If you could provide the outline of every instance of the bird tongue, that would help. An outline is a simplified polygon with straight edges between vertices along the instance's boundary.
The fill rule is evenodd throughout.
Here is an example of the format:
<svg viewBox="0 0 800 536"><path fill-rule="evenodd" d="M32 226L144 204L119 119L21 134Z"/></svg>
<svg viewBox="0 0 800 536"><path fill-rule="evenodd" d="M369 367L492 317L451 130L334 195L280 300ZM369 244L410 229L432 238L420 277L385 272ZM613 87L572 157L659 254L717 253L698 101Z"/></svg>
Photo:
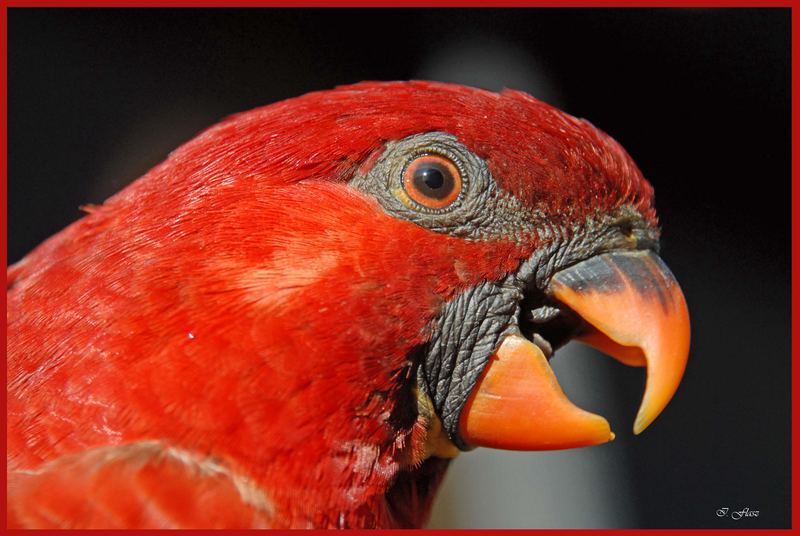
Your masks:
<svg viewBox="0 0 800 536"><path fill-rule="evenodd" d="M551 280L549 291L554 298L574 311L589 325L589 330L576 337L630 366L647 366L647 382L644 397L634 424L634 434L643 431L665 407L678 387L686 364L689 346L689 324L687 307L682 292L669 270L653 252L638 251L609 253L596 256L557 273ZM572 404L563 393L542 351L537 345L518 334L510 334L504 338L490 359L464 407L459 420L459 434L468 445L520 450L547 450L580 447L605 443L615 438L607 421Z"/></svg>

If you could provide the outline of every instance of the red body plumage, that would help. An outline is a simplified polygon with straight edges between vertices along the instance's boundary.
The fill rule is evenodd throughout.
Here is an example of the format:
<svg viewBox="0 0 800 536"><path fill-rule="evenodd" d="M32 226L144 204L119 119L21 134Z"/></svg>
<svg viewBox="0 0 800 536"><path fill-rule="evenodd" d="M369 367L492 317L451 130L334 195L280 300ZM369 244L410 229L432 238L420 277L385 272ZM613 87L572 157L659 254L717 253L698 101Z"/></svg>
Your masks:
<svg viewBox="0 0 800 536"><path fill-rule="evenodd" d="M409 411L410 351L426 341L431 322L454 293L512 271L538 246L535 240L468 241L430 231L388 215L373 200L345 185L356 170L370 165L386 141L433 129L452 133L487 162L503 188L555 218L581 218L586 206L609 208L632 202L653 220L651 191L625 152L598 130L517 92L495 93L423 82L361 85L301 97L235 116L200 134L139 180L48 241L9 270L8 317L8 445L10 484L23 500L8 507L12 521L37 524L29 499L44 500L41 486L60 485L93 490L111 505L105 526L146 525L161 518L166 524L208 526L417 526L426 518L431 496L447 463L434 458L418 465L413 437L416 415ZM110 471L90 487L98 447L141 446L133 460L154 448L152 441L171 446L177 454L160 463L142 462L133 469ZM186 515L192 497L179 483L206 481L207 493L236 499L225 516ZM151 469L178 488L157 501L146 476ZM61 463L83 478L79 485L46 475ZM52 515L68 518L82 507L62 496ZM610 181L625 182L626 196L611 195ZM259 492L242 501L241 481ZM174 462L186 453L198 457L196 465ZM132 489L144 498L128 505L126 491ZM108 451L123 466L127 451Z"/></svg>

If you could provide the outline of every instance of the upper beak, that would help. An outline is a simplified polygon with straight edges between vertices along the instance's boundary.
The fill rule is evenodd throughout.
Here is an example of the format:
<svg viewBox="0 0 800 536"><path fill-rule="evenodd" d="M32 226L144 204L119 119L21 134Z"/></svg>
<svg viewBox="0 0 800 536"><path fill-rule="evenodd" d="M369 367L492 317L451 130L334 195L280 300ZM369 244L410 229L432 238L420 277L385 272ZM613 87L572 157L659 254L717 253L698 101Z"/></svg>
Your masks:
<svg viewBox="0 0 800 536"><path fill-rule="evenodd" d="M688 312L683 293L669 270L657 255L649 251L629 251L600 254L553 275L548 289L549 295L581 316L588 327L576 337L628 365L647 366L647 381L644 396L634 424L634 433L639 434L660 414L675 393L683 374L688 357L690 333ZM563 393L543 353L536 345L519 335L511 334L506 336L490 359L462 412L459 423L460 435L468 445L521 450L546 450L587 446L606 442L615 438L607 421L572 404Z"/></svg>

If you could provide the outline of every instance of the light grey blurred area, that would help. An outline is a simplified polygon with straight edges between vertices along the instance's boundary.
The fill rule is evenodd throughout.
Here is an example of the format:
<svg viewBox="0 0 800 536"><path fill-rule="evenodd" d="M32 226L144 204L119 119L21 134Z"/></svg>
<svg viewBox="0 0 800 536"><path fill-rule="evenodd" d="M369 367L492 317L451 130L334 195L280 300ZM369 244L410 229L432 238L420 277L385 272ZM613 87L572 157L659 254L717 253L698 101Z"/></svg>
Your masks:
<svg viewBox="0 0 800 536"><path fill-rule="evenodd" d="M441 46L431 50L421 65L415 79L432 80L454 83L497 91L507 88L525 91L543 101L559 108L565 108L564 98L557 81L541 59L533 56L530 52L505 41L476 36L448 42Z"/></svg>
<svg viewBox="0 0 800 536"><path fill-rule="evenodd" d="M578 406L607 418L618 437L615 441L601 446L561 451L539 452L515 452L481 448L461 454L452 462L434 507L428 528L628 528L637 526L634 494L627 452L628 441L632 440L632 408L621 408L613 390L612 376L622 366L592 349L577 343L571 343L556 352L551 364L565 393Z"/></svg>

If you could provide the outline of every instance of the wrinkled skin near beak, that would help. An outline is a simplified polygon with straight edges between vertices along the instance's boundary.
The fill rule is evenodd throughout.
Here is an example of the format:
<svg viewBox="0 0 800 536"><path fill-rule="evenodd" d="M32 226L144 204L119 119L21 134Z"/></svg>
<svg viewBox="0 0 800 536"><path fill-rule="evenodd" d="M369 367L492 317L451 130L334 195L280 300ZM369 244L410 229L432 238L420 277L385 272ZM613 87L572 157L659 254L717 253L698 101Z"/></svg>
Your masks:
<svg viewBox="0 0 800 536"><path fill-rule="evenodd" d="M639 434L660 414L674 394L681 380L688 357L690 332L687 306L682 292L670 271L655 253L648 251L627 251L600 254L555 274L549 284L548 292L552 298L575 312L585 323L585 327L576 338L608 354L629 366L647 366L647 379L644 397L634 424L634 433ZM459 421L460 433L469 445L518 450L547 450L580 447L605 443L615 438L607 421L572 404L563 393L543 352L537 345L518 334L509 334L500 343L469 398Z"/></svg>

